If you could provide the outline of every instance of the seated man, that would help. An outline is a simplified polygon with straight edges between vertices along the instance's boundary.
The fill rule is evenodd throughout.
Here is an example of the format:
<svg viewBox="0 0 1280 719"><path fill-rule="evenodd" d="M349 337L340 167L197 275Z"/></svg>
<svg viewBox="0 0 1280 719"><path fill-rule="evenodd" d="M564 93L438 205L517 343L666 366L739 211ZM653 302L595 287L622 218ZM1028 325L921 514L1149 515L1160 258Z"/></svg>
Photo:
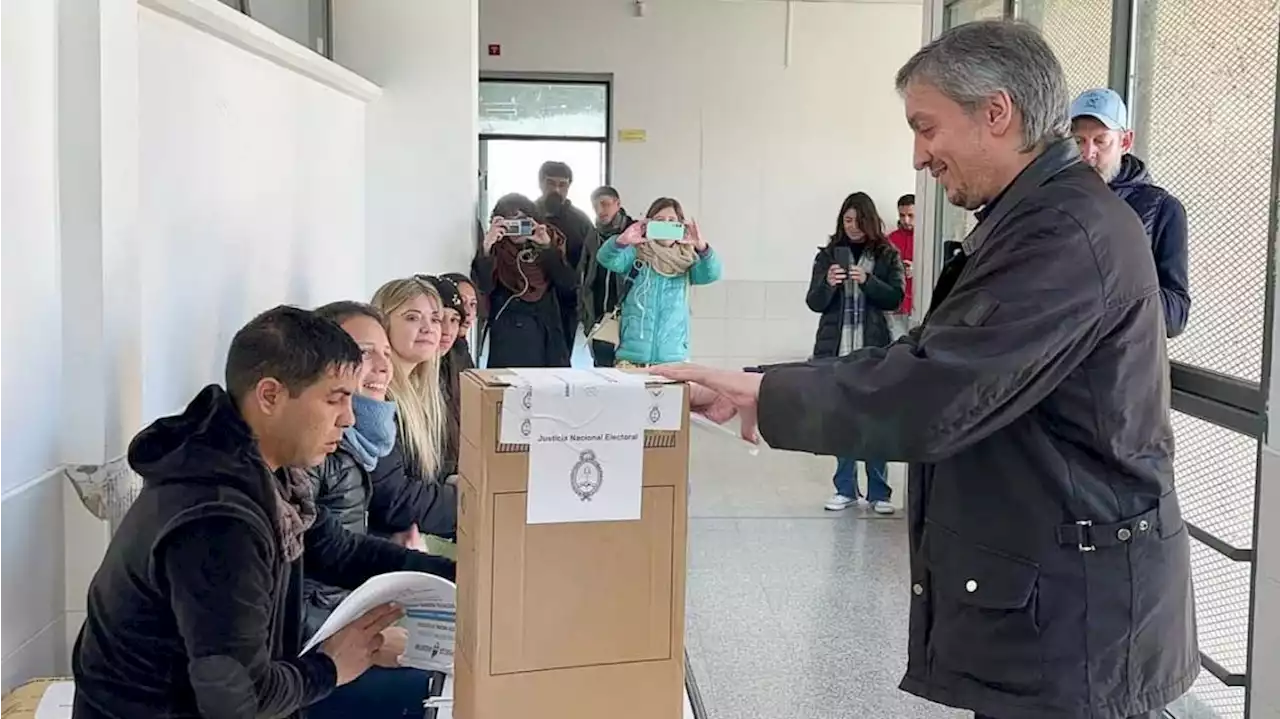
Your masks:
<svg viewBox="0 0 1280 719"><path fill-rule="evenodd" d="M145 485L121 524L89 589L87 618L75 646L72 664L77 688L72 716L82 719L289 717L365 672L382 643L382 631L400 617L398 607L379 607L328 639L319 650L301 657L303 554L309 575L332 585L351 589L371 576L395 570L415 570L453 577L453 563L379 540L346 533L326 512L318 516L305 474L295 468L319 465L353 422L351 399L361 380L361 349L341 327L308 311L281 306L259 315L233 337L226 365L226 388L206 386L180 416L161 418L133 439L127 459Z"/></svg>

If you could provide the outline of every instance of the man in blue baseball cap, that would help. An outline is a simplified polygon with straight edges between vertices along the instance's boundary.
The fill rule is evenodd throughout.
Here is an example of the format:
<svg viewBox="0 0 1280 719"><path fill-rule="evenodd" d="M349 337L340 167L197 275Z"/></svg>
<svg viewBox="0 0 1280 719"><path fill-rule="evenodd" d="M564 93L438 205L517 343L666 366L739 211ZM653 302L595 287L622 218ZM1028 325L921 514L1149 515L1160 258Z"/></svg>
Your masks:
<svg viewBox="0 0 1280 719"><path fill-rule="evenodd" d="M1163 303L1168 338L1175 337L1186 328L1191 302L1188 286L1188 249L1186 212L1180 201L1165 189L1153 183L1143 162L1131 153L1134 137L1125 103L1118 93L1106 88L1086 90L1071 104L1072 131L1084 160L1097 171L1119 197L1132 207L1141 219L1151 241Z"/></svg>

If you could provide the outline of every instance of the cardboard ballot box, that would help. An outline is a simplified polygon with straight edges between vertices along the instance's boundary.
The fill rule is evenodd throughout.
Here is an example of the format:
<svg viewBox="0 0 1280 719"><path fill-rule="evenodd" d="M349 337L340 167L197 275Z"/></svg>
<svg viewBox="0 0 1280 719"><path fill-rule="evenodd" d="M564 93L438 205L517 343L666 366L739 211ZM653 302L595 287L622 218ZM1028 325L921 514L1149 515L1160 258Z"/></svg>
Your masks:
<svg viewBox="0 0 1280 719"><path fill-rule="evenodd" d="M536 402L548 407L555 400L539 395L530 411L531 389L516 395L526 380L514 370L471 370L462 379L462 436L460 455L454 717L460 719L678 719L682 717L689 421L685 387L628 375L646 389L648 423L672 429L638 428L644 439L629 449L643 459L630 475L604 442L635 435L580 422L560 432L540 432L543 441L567 443L573 464L531 476L531 456L539 451L537 431L524 444L506 433L529 433L541 415ZM554 370L567 398L576 382L594 371ZM624 512L632 500L636 519L593 521L590 512ZM525 415L507 413L504 433L504 396L508 405L523 401ZM555 521L556 511L568 512L569 521Z"/></svg>

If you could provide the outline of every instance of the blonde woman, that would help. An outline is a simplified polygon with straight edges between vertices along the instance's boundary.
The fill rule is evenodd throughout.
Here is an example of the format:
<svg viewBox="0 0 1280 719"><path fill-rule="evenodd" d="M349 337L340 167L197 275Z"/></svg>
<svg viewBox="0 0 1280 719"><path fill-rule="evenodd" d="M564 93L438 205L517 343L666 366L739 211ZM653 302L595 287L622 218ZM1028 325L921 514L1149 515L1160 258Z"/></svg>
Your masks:
<svg viewBox="0 0 1280 719"><path fill-rule="evenodd" d="M398 437L392 453L379 463L372 476L373 495L369 503L369 532L387 536L406 531L415 526L423 534L452 537L456 530L456 487L443 481L441 473L448 418L440 385L439 350L443 306L440 296L430 278L418 275L385 283L373 296L372 305L384 315L393 356L393 370L388 397L397 404Z"/></svg>

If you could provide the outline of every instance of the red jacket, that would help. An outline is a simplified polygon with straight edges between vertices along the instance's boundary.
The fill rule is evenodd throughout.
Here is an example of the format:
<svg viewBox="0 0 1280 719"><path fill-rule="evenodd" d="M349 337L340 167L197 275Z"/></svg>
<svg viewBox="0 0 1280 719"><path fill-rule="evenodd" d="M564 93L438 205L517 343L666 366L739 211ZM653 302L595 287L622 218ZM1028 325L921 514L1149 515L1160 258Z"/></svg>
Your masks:
<svg viewBox="0 0 1280 719"><path fill-rule="evenodd" d="M913 261L914 237L913 231L899 228L889 234L888 239L899 252L905 264ZM909 275L905 280L905 289L903 302L898 311L904 314L910 314L912 310L913 292L913 278Z"/></svg>

